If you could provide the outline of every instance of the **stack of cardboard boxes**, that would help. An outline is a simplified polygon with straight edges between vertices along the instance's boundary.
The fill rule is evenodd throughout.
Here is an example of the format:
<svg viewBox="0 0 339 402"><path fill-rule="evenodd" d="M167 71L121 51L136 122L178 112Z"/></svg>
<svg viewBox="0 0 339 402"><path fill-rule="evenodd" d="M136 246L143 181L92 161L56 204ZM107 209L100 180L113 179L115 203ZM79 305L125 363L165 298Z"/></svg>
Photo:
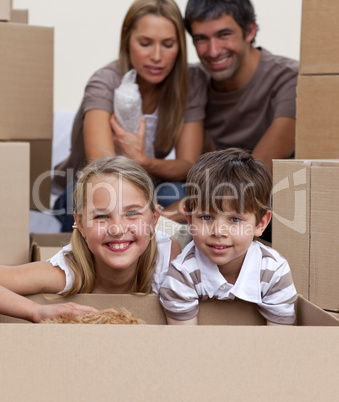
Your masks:
<svg viewBox="0 0 339 402"><path fill-rule="evenodd" d="M300 70L297 94L296 160L285 161L281 160L274 161L273 230L273 247L280 251L289 261L298 292L314 303L325 309L339 311L339 248L337 244L339 237L339 143L339 32L336 24L339 17L339 9L337 0L303 1Z"/></svg>
<svg viewBox="0 0 339 402"><path fill-rule="evenodd" d="M313 0L303 2L300 62L300 73L298 86L296 154L297 159L339 159L339 115L338 111L339 103L339 33L337 25L339 15L338 0Z"/></svg>
<svg viewBox="0 0 339 402"><path fill-rule="evenodd" d="M0 0L0 151L1 155L0 185L2 189L2 196L0 202L0 230L5 241L0 241L0 263L9 265L29 262L29 209L40 209L49 208L50 190L50 178L48 173L51 169L51 153L53 130L53 72L54 32L53 28L38 27L28 25L28 10L13 10L11 0Z"/></svg>

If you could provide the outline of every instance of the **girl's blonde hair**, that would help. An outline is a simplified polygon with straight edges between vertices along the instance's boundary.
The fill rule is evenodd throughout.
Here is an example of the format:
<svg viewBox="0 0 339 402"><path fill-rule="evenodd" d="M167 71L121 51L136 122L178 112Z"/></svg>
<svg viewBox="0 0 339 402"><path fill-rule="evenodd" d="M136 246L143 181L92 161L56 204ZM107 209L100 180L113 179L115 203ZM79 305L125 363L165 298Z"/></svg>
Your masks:
<svg viewBox="0 0 339 402"><path fill-rule="evenodd" d="M123 156L107 156L91 163L83 169L76 184L74 195L74 201L75 205L74 210L77 216L81 217L86 203L87 196L86 192L87 184L90 180L100 178L106 175L116 175L126 180L141 190L145 197L152 212L156 212L156 197L152 180L144 169L134 161ZM91 293L94 288L96 277L96 272L93 254L89 249L85 240L80 233L78 229L74 229L71 238L72 251L65 253L65 259L71 270L73 277L73 284L71 289L63 294L64 295L79 293ZM156 266L157 252L157 246L154 232L146 249L141 255L138 260L134 284L131 293L151 293L152 289L151 285Z"/></svg>
<svg viewBox="0 0 339 402"><path fill-rule="evenodd" d="M168 153L175 145L179 137L183 124L184 115L187 104L188 96L188 86L187 57L185 31L183 20L179 9L174 0L136 0L131 6L128 11L123 22L121 33L119 57L119 63L122 75L132 68L129 52L129 45L131 33L139 19L144 16L150 14L164 17L171 21L175 27L178 40L179 48L177 59L171 72L160 85L160 101L158 111L158 123L155 144L155 149L164 154Z"/></svg>

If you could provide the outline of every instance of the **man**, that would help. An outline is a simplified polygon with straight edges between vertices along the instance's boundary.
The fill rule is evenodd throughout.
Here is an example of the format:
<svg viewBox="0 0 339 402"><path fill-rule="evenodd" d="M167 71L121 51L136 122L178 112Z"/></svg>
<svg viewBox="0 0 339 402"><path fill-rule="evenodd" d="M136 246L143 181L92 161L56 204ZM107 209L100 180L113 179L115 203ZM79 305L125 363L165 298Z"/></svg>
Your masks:
<svg viewBox="0 0 339 402"><path fill-rule="evenodd" d="M272 170L272 159L283 159L293 155L295 143L295 123L296 89L298 70L298 63L290 59L274 55L262 48L253 46L258 27L255 20L254 8L249 0L189 0L186 8L185 19L186 28L191 35L199 58L210 80L206 113L205 126L206 131L210 136L216 149L222 149L236 146L251 151L254 157L262 160Z"/></svg>

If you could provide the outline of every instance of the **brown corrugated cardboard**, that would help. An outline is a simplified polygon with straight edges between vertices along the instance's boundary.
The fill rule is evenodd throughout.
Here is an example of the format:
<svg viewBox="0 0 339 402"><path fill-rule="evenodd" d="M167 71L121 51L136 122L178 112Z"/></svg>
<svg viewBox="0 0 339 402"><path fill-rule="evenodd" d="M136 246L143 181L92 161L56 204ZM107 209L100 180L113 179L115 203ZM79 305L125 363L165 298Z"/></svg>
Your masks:
<svg viewBox="0 0 339 402"><path fill-rule="evenodd" d="M339 74L339 37L337 25L339 17L339 9L337 0L312 0L312 1L302 1L302 15L301 38L300 65L300 74Z"/></svg>
<svg viewBox="0 0 339 402"><path fill-rule="evenodd" d="M10 18L10 22L15 23L19 23L28 24L28 14L29 14L27 9L12 9L11 11Z"/></svg>
<svg viewBox="0 0 339 402"><path fill-rule="evenodd" d="M335 310L339 309L339 272L337 268L339 257L339 250L336 244L336 240L339 236L339 213L338 209L339 201L339 160L310 161L290 160L274 160L273 165L273 178L274 182L273 199L273 228L272 241L273 247L286 257L290 264L297 291L314 303L322 308Z"/></svg>
<svg viewBox="0 0 339 402"><path fill-rule="evenodd" d="M0 248L0 264L11 265L26 263L29 261L29 162L29 144L25 143L0 143L0 186L1 190L0 201L0 231L1 235Z"/></svg>
<svg viewBox="0 0 339 402"><path fill-rule="evenodd" d="M211 314L218 325L220 316L213 308L220 305L224 311L222 319L226 325L176 326L154 325L66 325L0 324L0 350L2 367L0 381L2 401L93 401L206 401L219 400L242 401L314 401L318 400L333 401L337 400L337 367L339 359L338 327L276 327L237 325L239 315L245 314L249 304L238 301L231 303L219 301L201 302L200 317L206 315L211 323ZM77 301L104 307L123 304L127 308L133 306L140 315L146 317L164 317L156 296L96 295L78 295ZM297 310L304 310L305 319L322 316L323 324L338 326L338 320L303 300Z"/></svg>
<svg viewBox="0 0 339 402"><path fill-rule="evenodd" d="M299 76L297 95L296 141L296 158L301 159L328 159L339 158L339 116L338 112L339 104L339 75L333 75L329 76Z"/></svg>
<svg viewBox="0 0 339 402"><path fill-rule="evenodd" d="M299 294L309 299L309 245L310 234L309 219L308 212L310 207L309 203L310 199L310 164L303 164L299 161L287 160L273 160L273 207L272 230L272 246L282 254L288 261L291 268L295 285Z"/></svg>
<svg viewBox="0 0 339 402"><path fill-rule="evenodd" d="M30 174L29 209L43 211L50 208L51 178L51 168L52 146L52 140L34 140L24 139L19 142L27 142L30 146L30 163L29 167Z"/></svg>
<svg viewBox="0 0 339 402"><path fill-rule="evenodd" d="M55 255L59 250L70 242L71 233L59 233L51 234L31 233L32 257L32 261L45 261Z"/></svg>
<svg viewBox="0 0 339 402"><path fill-rule="evenodd" d="M165 316L157 295L123 295L101 294L80 294L64 297L49 294L47 295L33 295L28 297L36 302L42 304L73 302L81 304L93 306L100 310L112 307L118 308L123 307L130 311L151 325L162 325L166 324ZM265 325L266 321L259 312L255 304L242 301L238 299L234 302L214 300L211 299L200 303L198 319L200 325L243 325L247 326L258 325ZM312 303L300 296L297 297L296 306L297 317L296 326L339 326L339 321L329 313L324 311ZM0 315L0 324L9 323L22 323L26 321Z"/></svg>
<svg viewBox="0 0 339 402"><path fill-rule="evenodd" d="M51 177L51 168L52 146L52 140L29 140L31 152L30 161L30 186L31 190L30 195L30 209L40 210L50 209Z"/></svg>
<svg viewBox="0 0 339 402"><path fill-rule="evenodd" d="M0 0L0 21L9 21L10 19L12 3L12 0Z"/></svg>
<svg viewBox="0 0 339 402"><path fill-rule="evenodd" d="M2 22L0 26L0 107L0 140L52 139L53 131L53 46L54 32L53 28L38 27L21 24L8 23Z"/></svg>

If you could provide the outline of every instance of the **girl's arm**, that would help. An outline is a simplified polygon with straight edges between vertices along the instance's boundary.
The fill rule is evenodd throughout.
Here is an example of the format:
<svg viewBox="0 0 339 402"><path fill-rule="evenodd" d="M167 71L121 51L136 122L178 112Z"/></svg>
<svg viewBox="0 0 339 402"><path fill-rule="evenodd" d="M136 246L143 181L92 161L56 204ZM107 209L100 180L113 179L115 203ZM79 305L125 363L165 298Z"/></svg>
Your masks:
<svg viewBox="0 0 339 402"><path fill-rule="evenodd" d="M144 167L147 172L152 176L163 180L176 181L185 181L188 171L202 152L204 139L203 134L203 120L183 124L184 125L176 147L176 159L172 160L149 158L144 151L145 125L144 119L142 119L139 128L138 133L127 133L117 122L113 114L111 118L111 123L114 133L114 140L121 153L134 160Z"/></svg>
<svg viewBox="0 0 339 402"><path fill-rule="evenodd" d="M96 310L94 307L82 306L75 303L68 303L40 305L20 295L25 295L41 293L57 293L63 290L66 282L65 275L61 269L53 266L48 262L37 262L18 266L0 266L0 313L34 322L38 322L50 316L60 316L65 314L80 315L88 313Z"/></svg>
<svg viewBox="0 0 339 402"><path fill-rule="evenodd" d="M0 314L2 314L18 318L37 323L48 317L67 315L83 315L97 310L93 307L85 306L74 303L67 303L40 305L1 286L0 287Z"/></svg>
<svg viewBox="0 0 339 402"><path fill-rule="evenodd" d="M57 293L62 291L66 284L66 278L64 272L59 267L55 267L49 262L34 262L32 263L25 264L18 266L0 266L0 285L12 291L21 295L28 295L40 293Z"/></svg>
<svg viewBox="0 0 339 402"><path fill-rule="evenodd" d="M94 109L85 113L83 128L84 134L84 143L87 162L89 163L102 157L115 154L115 150L113 138L113 133L110 124L110 114L104 110Z"/></svg>

